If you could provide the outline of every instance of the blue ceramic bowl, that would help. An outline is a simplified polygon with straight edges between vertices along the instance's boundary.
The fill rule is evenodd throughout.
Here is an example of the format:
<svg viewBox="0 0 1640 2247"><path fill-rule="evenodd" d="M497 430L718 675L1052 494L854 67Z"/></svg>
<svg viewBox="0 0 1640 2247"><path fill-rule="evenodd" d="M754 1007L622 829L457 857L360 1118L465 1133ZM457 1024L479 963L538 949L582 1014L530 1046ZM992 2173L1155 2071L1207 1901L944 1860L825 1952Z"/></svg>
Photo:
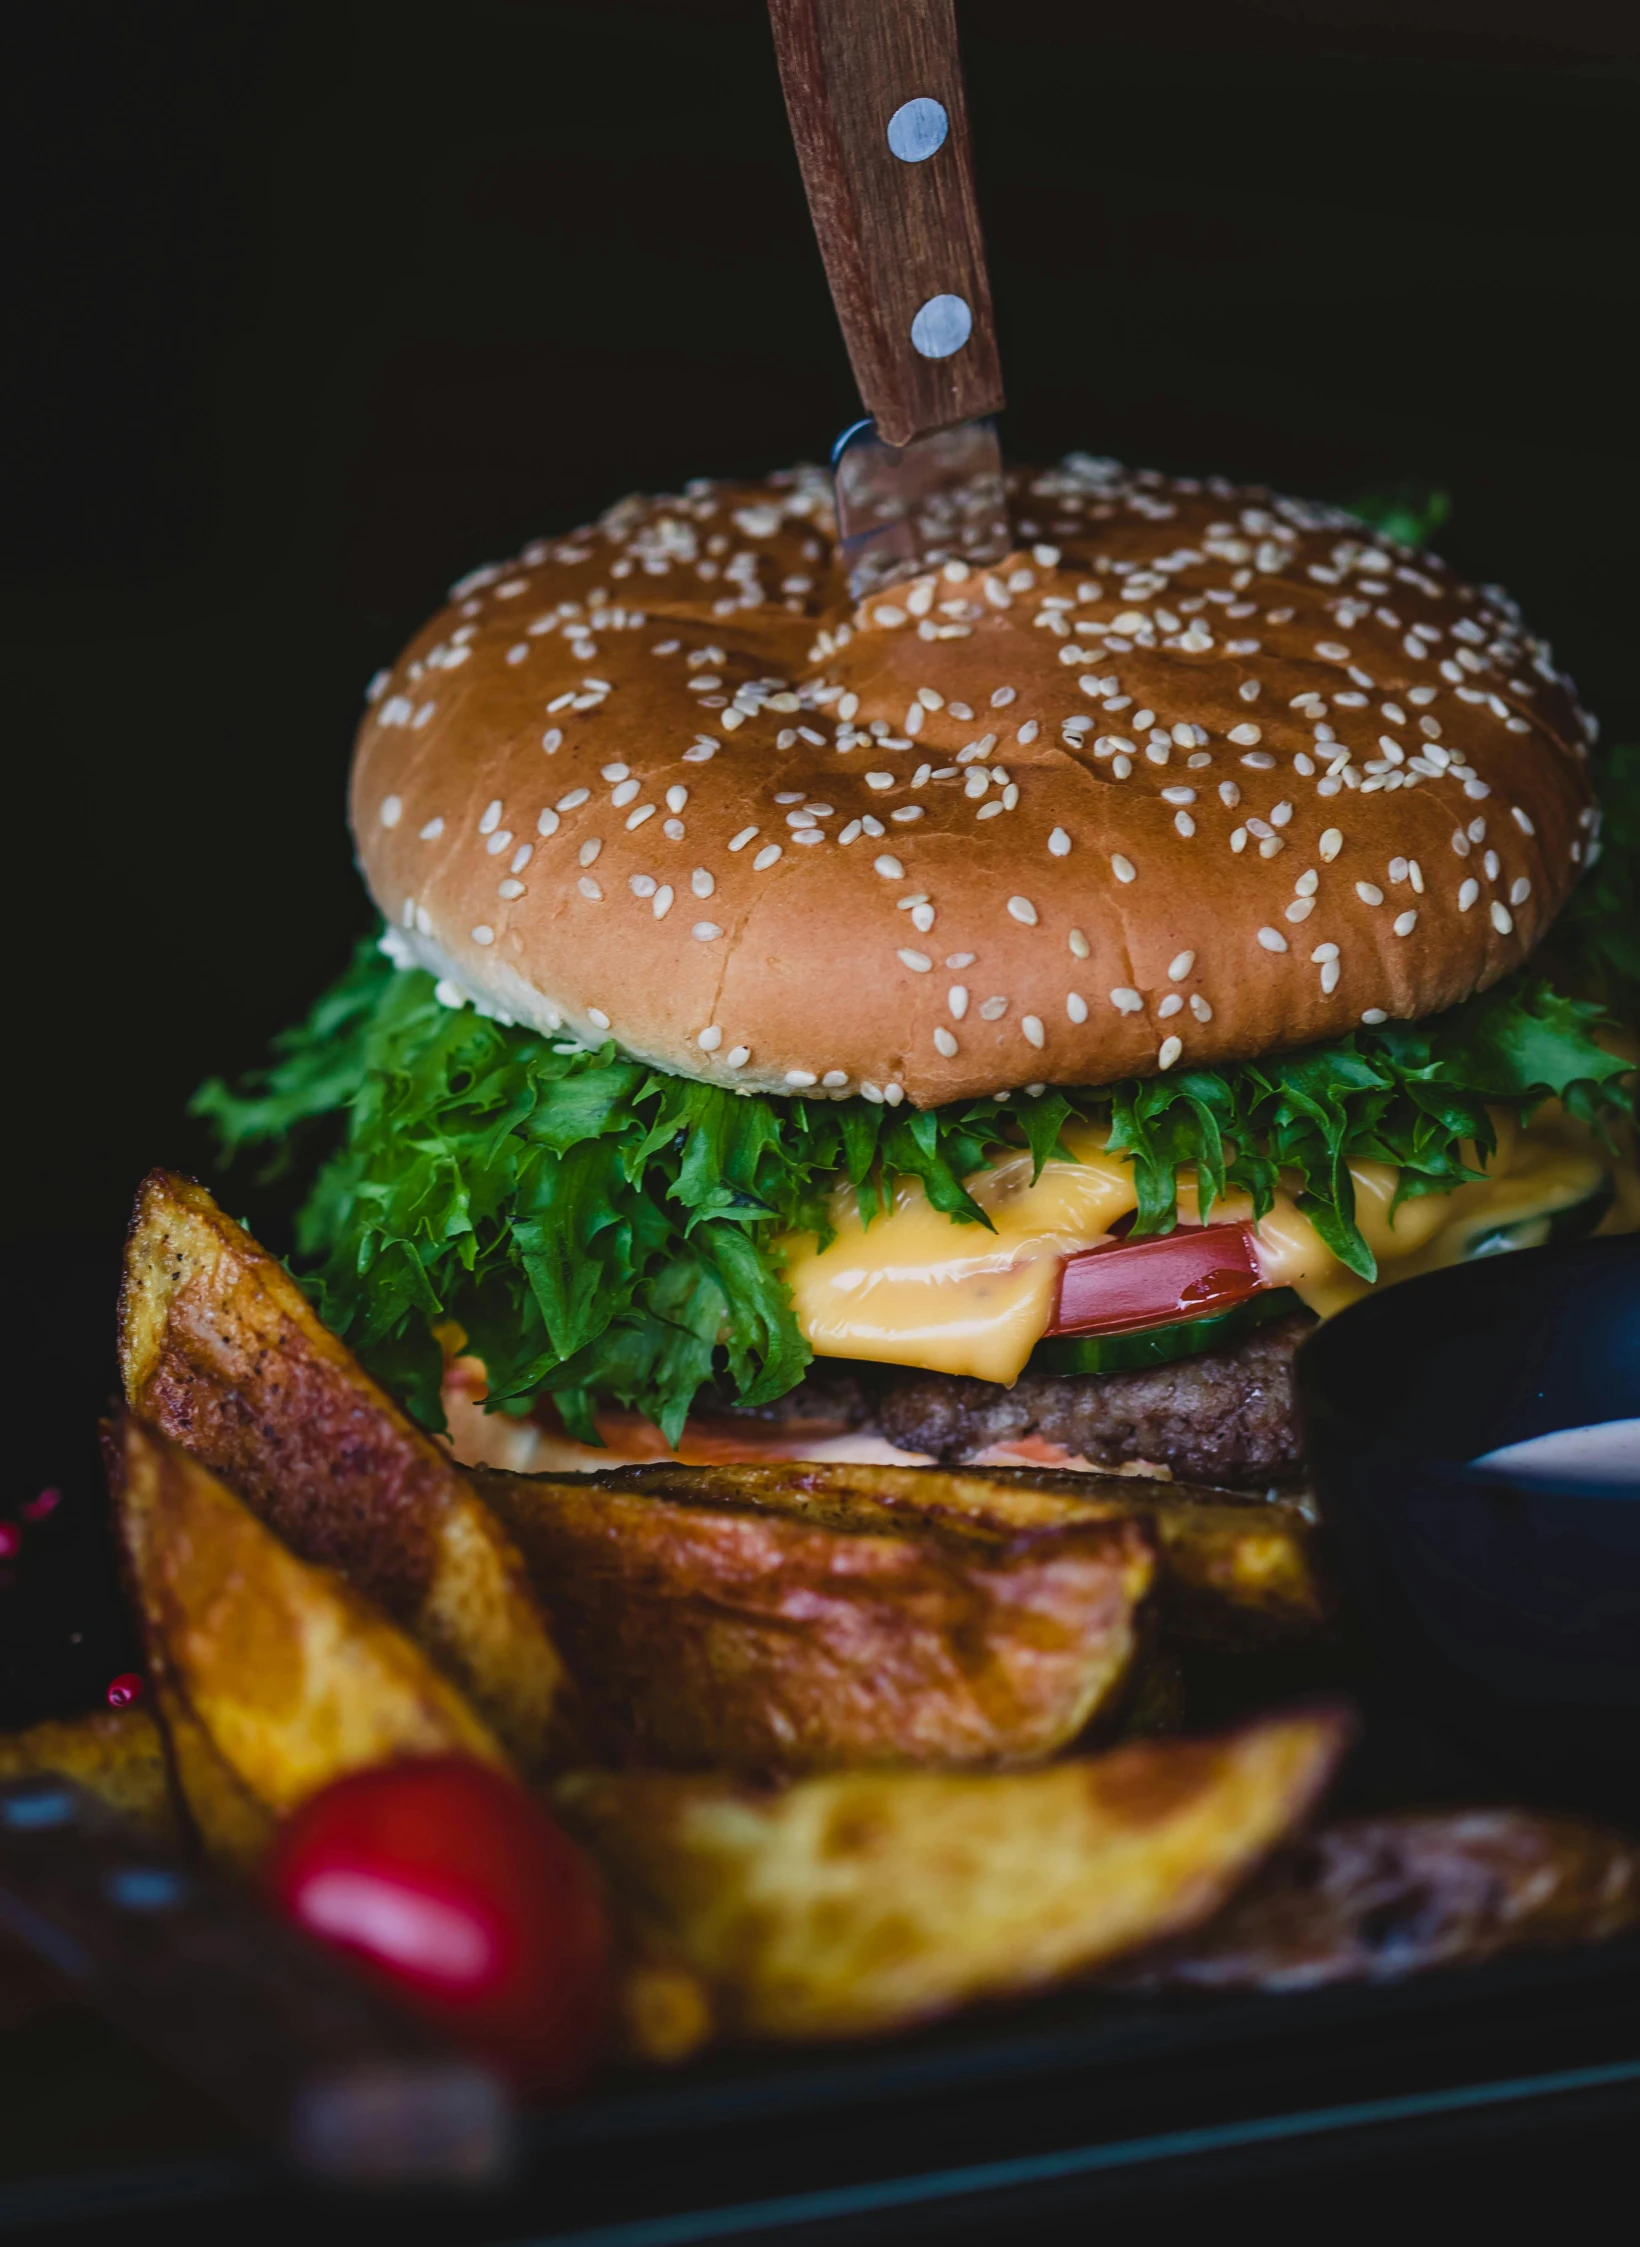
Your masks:
<svg viewBox="0 0 1640 2247"><path fill-rule="evenodd" d="M1335 1569L1375 1694L1407 1717L1453 1735L1487 1771L1530 1785L1537 1794L1640 1805L1640 1485L1517 1476L1469 1464L1481 1454L1555 1429L1640 1415L1640 1236L1624 1236L1495 1256L1394 1287L1355 1306L1318 1330L1298 1356L1299 1390Z"/></svg>

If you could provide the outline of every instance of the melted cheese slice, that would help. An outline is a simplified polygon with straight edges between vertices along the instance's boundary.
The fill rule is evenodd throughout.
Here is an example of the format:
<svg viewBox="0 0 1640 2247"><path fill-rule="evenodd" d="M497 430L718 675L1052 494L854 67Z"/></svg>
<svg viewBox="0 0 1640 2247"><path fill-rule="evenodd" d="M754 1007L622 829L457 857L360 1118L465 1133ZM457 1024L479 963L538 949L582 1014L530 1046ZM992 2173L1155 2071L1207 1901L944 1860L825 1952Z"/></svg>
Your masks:
<svg viewBox="0 0 1640 2247"><path fill-rule="evenodd" d="M839 1187L830 1205L836 1237L822 1250L813 1234L788 1234L780 1244L799 1325L816 1354L898 1364L1012 1384L1052 1316L1060 1264L1066 1256L1101 1244L1137 1200L1131 1164L1107 1152L1102 1128L1070 1124L1063 1137L1078 1160L1050 1159L1033 1185L1030 1155L1023 1151L968 1179L968 1190L990 1216L994 1231L956 1223L931 1207L919 1181L901 1180L891 1210L863 1226L852 1187ZM1413 1197L1391 1214L1398 1174L1391 1165L1352 1162L1357 1221L1379 1264L1378 1287L1464 1258L1480 1238L1499 1227L1545 1218L1595 1194L1612 1166L1554 1104L1546 1104L1523 1131L1507 1113L1494 1114L1499 1144L1485 1180L1448 1193ZM1373 1289L1334 1258L1288 1191L1278 1190L1274 1206L1255 1228L1259 1261L1268 1285L1292 1287L1312 1310L1327 1317ZM1619 1215L1604 1230L1640 1225L1640 1180L1626 1163L1619 1170ZM1213 1222L1251 1222L1251 1199L1233 1194L1213 1206ZM1180 1180L1180 1216L1197 1219L1195 1185Z"/></svg>

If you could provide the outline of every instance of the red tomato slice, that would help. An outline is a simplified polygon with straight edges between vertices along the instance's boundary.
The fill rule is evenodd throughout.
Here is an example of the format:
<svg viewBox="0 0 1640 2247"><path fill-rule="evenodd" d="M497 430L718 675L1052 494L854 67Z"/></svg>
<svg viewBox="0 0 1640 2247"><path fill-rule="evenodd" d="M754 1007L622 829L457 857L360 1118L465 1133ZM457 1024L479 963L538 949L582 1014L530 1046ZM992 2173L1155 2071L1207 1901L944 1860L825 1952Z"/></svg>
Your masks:
<svg viewBox="0 0 1640 2247"><path fill-rule="evenodd" d="M1169 1235L1115 1241L1069 1257L1062 1267L1058 1299L1046 1335L1132 1331L1231 1308L1265 1287L1251 1228L1244 1224L1180 1227Z"/></svg>
<svg viewBox="0 0 1640 2247"><path fill-rule="evenodd" d="M439 1758L382 1766L349 1775L307 1800L279 1831L267 1866L267 1880L286 1913L319 1940L335 1947L534 2093L563 2092L581 2081L598 2056L609 2020L611 1936L593 1867L545 1810L516 1784L476 1762Z"/></svg>

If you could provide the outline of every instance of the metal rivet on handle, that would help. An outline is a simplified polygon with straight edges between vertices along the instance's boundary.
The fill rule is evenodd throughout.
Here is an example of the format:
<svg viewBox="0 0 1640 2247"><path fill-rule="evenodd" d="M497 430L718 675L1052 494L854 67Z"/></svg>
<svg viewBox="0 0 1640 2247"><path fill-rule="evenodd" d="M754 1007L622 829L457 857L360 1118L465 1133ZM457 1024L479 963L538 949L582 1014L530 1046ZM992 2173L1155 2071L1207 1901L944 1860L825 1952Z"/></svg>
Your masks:
<svg viewBox="0 0 1640 2247"><path fill-rule="evenodd" d="M920 355L935 360L951 357L968 341L972 328L972 314L968 303L958 294L941 294L928 299L914 316L911 326L911 342Z"/></svg>
<svg viewBox="0 0 1640 2247"><path fill-rule="evenodd" d="M887 138L892 153L904 163L920 163L934 154L945 143L949 128L947 112L941 103L931 97L916 97L902 105L892 114L887 127Z"/></svg>

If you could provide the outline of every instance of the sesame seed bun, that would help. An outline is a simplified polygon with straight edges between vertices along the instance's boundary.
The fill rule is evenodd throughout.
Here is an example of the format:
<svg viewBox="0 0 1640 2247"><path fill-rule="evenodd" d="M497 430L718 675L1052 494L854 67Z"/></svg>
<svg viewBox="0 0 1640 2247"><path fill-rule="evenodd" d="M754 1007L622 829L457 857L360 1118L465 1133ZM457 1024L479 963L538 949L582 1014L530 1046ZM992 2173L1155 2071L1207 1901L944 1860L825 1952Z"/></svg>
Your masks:
<svg viewBox="0 0 1640 2247"><path fill-rule="evenodd" d="M374 687L355 755L350 809L363 873L405 957L504 1018L621 1047L672 1072L778 1093L822 1089L927 1106L1032 1082L1077 1084L1236 1059L1440 1009L1491 983L1529 955L1577 879L1596 821L1585 756L1594 729L1509 600L1327 508L1073 458L1013 481L1019 551L990 571L952 565L854 605L834 557L829 482L814 470L618 505L599 524L472 575Z"/></svg>

